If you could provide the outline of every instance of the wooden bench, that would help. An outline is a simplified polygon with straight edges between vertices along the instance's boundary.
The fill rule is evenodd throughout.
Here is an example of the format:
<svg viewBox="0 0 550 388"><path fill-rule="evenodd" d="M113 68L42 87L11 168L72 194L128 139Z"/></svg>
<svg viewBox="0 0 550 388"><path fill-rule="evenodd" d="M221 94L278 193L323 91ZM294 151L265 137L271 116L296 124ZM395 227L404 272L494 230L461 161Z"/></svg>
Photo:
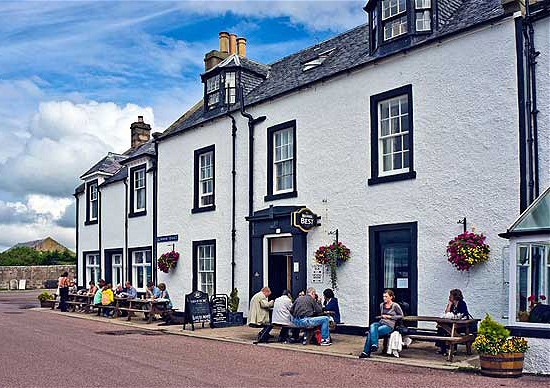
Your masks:
<svg viewBox="0 0 550 388"><path fill-rule="evenodd" d="M305 334L302 343L304 345L306 345L310 343L313 336L315 332L315 329L320 328L320 325L316 326L300 327L281 324L272 324L273 327L276 327L281 329L284 328L288 328L289 330L296 329L304 330Z"/></svg>

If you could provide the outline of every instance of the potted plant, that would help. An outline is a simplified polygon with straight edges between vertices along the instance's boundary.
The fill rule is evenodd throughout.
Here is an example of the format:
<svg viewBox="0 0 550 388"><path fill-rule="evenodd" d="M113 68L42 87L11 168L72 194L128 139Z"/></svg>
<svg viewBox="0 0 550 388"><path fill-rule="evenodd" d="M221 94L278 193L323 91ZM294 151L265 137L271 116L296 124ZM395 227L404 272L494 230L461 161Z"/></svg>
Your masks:
<svg viewBox="0 0 550 388"><path fill-rule="evenodd" d="M341 265L345 262L349 260L350 256L350 250L341 242L336 242L329 245L319 247L315 253L315 260L318 264L322 264L328 266L330 270L331 285L333 289L337 289L337 276L336 271L337 267Z"/></svg>
<svg viewBox="0 0 550 388"><path fill-rule="evenodd" d="M165 273L169 273L170 270L175 268L179 259L180 255L179 253L175 251L170 251L172 252L167 252L161 255L161 256L158 260L158 269Z"/></svg>
<svg viewBox="0 0 550 388"><path fill-rule="evenodd" d="M232 326L236 326L243 325L244 319L243 312L238 312L238 310L240 299L238 296L238 289L234 288L230 294L228 302L228 309L229 309L227 318L228 324Z"/></svg>
<svg viewBox="0 0 550 388"><path fill-rule="evenodd" d="M480 325L477 336L473 344L474 349L479 353L480 357L481 374L494 377L522 377L524 354L528 348L527 342L524 338L518 337L513 337L509 338L510 332L502 325L495 321L487 314L485 318Z"/></svg>
<svg viewBox="0 0 550 388"><path fill-rule="evenodd" d="M39 294L37 298L40 302L40 307L45 308L51 308L54 303L55 295L51 294L50 294L46 291L44 291L40 294Z"/></svg>
<svg viewBox="0 0 550 388"><path fill-rule="evenodd" d="M466 232L459 235L449 242L447 247L448 261L460 271L468 271L473 267L488 260L490 251L489 245L485 243L486 237L482 234L478 234L471 232Z"/></svg>

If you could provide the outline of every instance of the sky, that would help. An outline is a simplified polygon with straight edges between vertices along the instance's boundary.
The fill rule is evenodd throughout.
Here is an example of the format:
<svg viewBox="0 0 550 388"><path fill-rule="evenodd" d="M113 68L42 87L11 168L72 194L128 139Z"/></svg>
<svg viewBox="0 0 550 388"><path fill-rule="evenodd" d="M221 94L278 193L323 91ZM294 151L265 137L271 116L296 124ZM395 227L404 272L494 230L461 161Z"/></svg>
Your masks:
<svg viewBox="0 0 550 388"><path fill-rule="evenodd" d="M0 158L0 252L17 243L51 236L71 249L75 247L75 204L72 194L79 183L79 176L109 152L123 153L130 144L130 125L141 114L154 131L162 131L202 97L200 74L204 69L204 54L219 47L218 32L225 31L247 38L247 57L263 63L269 63L366 22L362 1L191 1L169 2L160 1L26 2L2 2L0 6Z"/></svg>

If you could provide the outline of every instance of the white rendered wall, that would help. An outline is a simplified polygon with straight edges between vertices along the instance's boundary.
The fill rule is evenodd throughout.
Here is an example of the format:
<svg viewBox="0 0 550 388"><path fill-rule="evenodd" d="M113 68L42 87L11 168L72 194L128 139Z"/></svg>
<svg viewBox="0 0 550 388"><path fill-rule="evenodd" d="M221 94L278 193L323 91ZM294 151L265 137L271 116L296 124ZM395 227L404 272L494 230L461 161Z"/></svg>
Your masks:
<svg viewBox="0 0 550 388"><path fill-rule="evenodd" d="M128 217L128 248L152 246L152 230L153 226L152 222L153 218L153 176L151 172L146 174L146 215L137 217ZM151 167L151 163L145 159L140 159L127 164L128 172L133 167L146 163L147 164L146 169L147 170ZM128 195L131 196L130 176L128 176ZM127 203L130 203L129 198Z"/></svg>
<svg viewBox="0 0 550 388"><path fill-rule="evenodd" d="M550 374L550 368L549 364L550 360L550 339L534 338L526 338L529 344L529 348L525 355L523 371L527 373Z"/></svg>
<svg viewBox="0 0 550 388"><path fill-rule="evenodd" d="M124 248L124 234L125 212L125 189L124 182L120 181L100 188L102 197L102 220L101 224L102 246L102 250L111 249Z"/></svg>

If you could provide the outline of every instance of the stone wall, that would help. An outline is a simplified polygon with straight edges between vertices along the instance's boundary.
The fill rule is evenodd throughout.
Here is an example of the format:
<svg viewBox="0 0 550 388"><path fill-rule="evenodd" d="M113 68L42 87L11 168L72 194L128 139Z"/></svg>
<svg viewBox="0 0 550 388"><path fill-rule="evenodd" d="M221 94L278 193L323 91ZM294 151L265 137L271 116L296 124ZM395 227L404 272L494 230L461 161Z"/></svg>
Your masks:
<svg viewBox="0 0 550 388"><path fill-rule="evenodd" d="M47 280L57 280L61 274L65 271L69 272L69 277L74 279L76 267L75 265L54 265L50 266L0 266L0 289L9 289L10 281L14 279L20 281L18 280L26 279L26 289L39 288L44 288L44 282Z"/></svg>

